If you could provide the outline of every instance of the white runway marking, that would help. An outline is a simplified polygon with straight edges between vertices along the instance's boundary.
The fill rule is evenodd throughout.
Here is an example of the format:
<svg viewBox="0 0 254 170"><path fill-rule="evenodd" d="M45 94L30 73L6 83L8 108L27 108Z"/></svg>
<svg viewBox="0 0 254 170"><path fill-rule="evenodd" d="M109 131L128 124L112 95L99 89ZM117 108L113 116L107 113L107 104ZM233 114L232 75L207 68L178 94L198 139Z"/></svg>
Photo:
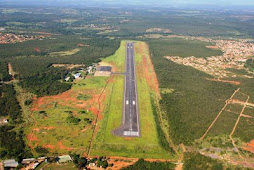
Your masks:
<svg viewBox="0 0 254 170"><path fill-rule="evenodd" d="M134 131L124 131L124 136L138 136L138 132Z"/></svg>

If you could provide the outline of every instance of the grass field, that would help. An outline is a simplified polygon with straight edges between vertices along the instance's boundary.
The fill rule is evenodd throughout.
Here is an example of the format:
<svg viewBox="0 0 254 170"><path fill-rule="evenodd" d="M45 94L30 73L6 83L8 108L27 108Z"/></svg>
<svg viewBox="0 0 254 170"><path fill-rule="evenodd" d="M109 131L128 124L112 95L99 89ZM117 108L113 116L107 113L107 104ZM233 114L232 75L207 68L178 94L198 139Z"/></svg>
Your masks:
<svg viewBox="0 0 254 170"><path fill-rule="evenodd" d="M101 95L100 95L106 83L107 78L103 77L88 77L87 79L75 81L72 89L59 95L53 96L42 97L34 100L33 104L30 108L25 110L26 114L24 114L27 118L25 131L27 135L27 143L36 155L41 154L36 151L36 147L42 147L47 149L51 154L54 153L56 154L69 152L82 154L86 152L91 138L95 115L98 114L99 107L98 102L102 100ZM85 100L79 96L91 96Z"/></svg>
<svg viewBox="0 0 254 170"><path fill-rule="evenodd" d="M53 163L49 164L45 167L42 169L49 170L73 170L77 169L73 163L68 163L62 164Z"/></svg>
<svg viewBox="0 0 254 170"><path fill-rule="evenodd" d="M167 51L166 55L170 56L174 56L187 57L194 56L200 58L212 56L222 55L222 51L220 50L206 48L206 46L210 46L214 44L206 42L203 41L193 40L187 40L179 38L171 38L169 39L157 39L153 40L152 39L154 48L156 48L162 52L166 52Z"/></svg>
<svg viewBox="0 0 254 170"><path fill-rule="evenodd" d="M157 131L152 109L151 102L151 94L156 93L152 87L149 84L144 73L148 68L145 67L149 66L143 63L143 58L148 61L149 55L148 49L143 42L136 42L135 47L135 55L137 78L137 86L138 92L139 108L141 128L141 138L127 138L116 136L111 132L120 126L122 121L122 102L123 98L124 76L118 76L113 77L113 84L109 86L111 96L108 97L106 110L103 115L103 120L99 122L100 129L98 132L93 145L91 154L94 155L120 156L129 157L159 158L169 159L174 157L170 155L166 150L162 149L159 143ZM117 70L123 71L125 58L125 42L127 41L122 41L120 49L112 56L103 60L103 62L108 62L117 67Z"/></svg>
<svg viewBox="0 0 254 170"><path fill-rule="evenodd" d="M79 52L81 50L78 48L74 48L76 49L68 50L68 51L54 52L53 52L48 55L55 56L68 56L73 55Z"/></svg>

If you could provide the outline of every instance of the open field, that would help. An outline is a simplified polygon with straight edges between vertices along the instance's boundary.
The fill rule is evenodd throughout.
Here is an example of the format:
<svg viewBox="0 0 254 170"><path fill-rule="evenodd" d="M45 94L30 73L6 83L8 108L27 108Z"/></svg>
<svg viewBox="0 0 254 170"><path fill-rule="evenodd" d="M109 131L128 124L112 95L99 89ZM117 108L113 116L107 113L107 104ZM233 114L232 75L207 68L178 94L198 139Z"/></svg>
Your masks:
<svg viewBox="0 0 254 170"><path fill-rule="evenodd" d="M67 51L55 52L50 53L49 55L54 56L68 56L73 55L79 52L81 49L77 48L70 50Z"/></svg>
<svg viewBox="0 0 254 170"><path fill-rule="evenodd" d="M94 124L94 119L97 115L99 110L98 101L102 101L105 96L101 95L102 90L105 84L106 78L100 77L93 77L83 80L76 81L71 90L58 95L45 97L35 98L29 112L28 119L26 130L25 131L27 135L27 143L36 155L38 146L47 149L51 153L64 153L69 152L82 154L87 151L88 146L92 135L92 131ZM79 96L92 96L84 99Z"/></svg>
<svg viewBox="0 0 254 170"><path fill-rule="evenodd" d="M135 47L135 55L137 78L137 86L138 90L139 106L141 129L141 138L126 138L120 137L113 135L112 131L121 126L122 118L122 108L124 76L117 76L113 77L113 84L111 87L111 95L108 99L107 103L107 107L104 113L103 119L99 124L100 129L96 137L93 145L91 154L94 155L122 156L129 157L159 158L169 159L174 156L165 150L159 145L158 136L154 119L153 114L151 103L151 95L157 95L156 90L152 87L157 86L156 82L148 82L145 75L145 71L151 71L149 59L149 52L147 47L144 43L140 42L136 42ZM123 41L120 48L121 50L114 55L102 61L104 62L109 61L109 62L116 61L116 64L111 64L124 69L125 53L125 42ZM147 63L143 63L145 60Z"/></svg>
<svg viewBox="0 0 254 170"><path fill-rule="evenodd" d="M57 164L59 163L53 163L49 164L45 167L42 169L49 170L73 170L77 169L73 163Z"/></svg>

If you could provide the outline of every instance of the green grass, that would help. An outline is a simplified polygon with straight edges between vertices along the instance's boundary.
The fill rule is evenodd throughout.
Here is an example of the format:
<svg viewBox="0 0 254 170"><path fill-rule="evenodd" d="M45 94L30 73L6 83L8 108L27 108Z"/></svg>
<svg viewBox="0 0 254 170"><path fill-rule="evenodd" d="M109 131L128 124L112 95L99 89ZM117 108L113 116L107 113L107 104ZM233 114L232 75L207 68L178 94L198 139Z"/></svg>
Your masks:
<svg viewBox="0 0 254 170"><path fill-rule="evenodd" d="M75 153L82 154L87 151L92 135L92 130L93 126L87 120L92 120L96 117L91 111L85 111L88 109L93 106L97 106L97 103L90 103L88 102L86 106L78 107L75 105L82 103L83 99L75 101L69 100L65 101L61 98L51 101L44 100L47 101L40 107L38 111L30 112L26 109L25 117L29 120L26 123L25 133L28 134L33 133L37 137L38 141L33 141L31 145L36 145L36 142L40 146L50 145L54 146L54 149L48 149L50 152L50 156L52 153L59 154L63 154L69 151L67 149L61 149L59 145L60 140L64 146L68 148L72 148L69 152ZM91 77L84 80L80 80L75 82L71 90L72 90L70 97L76 98L81 95L84 96L89 96L95 94L100 94L106 83L107 78L103 77ZM81 121L76 124L72 123L68 123L66 119L69 115L73 115L75 118L79 118ZM50 130L42 129L39 131L33 131L34 128L40 128L43 127L56 127ZM82 114L82 110L87 112L84 114ZM45 111L45 113L40 113L40 111ZM35 156L39 154L34 152ZM28 139L26 142L29 143Z"/></svg>
<svg viewBox="0 0 254 170"><path fill-rule="evenodd" d="M139 102L139 107L141 130L141 138L132 138L128 139L114 135L112 131L120 127L122 120L122 102L123 98L124 76L114 76L114 82L109 88L111 96L108 99L107 103L107 107L104 113L104 119L99 123L100 129L93 144L92 155L122 156L127 157L133 157L156 158L168 158L171 156L165 150L160 147L157 135L156 127L153 115L150 96L150 90L146 81L143 77L137 77L137 83ZM120 49L116 54L102 61L109 62L116 61L116 65L122 68L125 60L125 41L122 41ZM136 54L136 62L140 67L141 56L140 54Z"/></svg>
<svg viewBox="0 0 254 170"><path fill-rule="evenodd" d="M169 39L160 39L152 40L154 45L153 46L162 52L167 51L166 55L171 56L176 56L185 57L194 56L200 58L208 57L211 56L222 55L222 51L220 50L218 50L206 48L206 46L212 45L212 43L205 42L196 40L187 40L179 38L171 38Z"/></svg>
<svg viewBox="0 0 254 170"><path fill-rule="evenodd" d="M52 163L48 165L43 169L48 170L76 170L77 169L73 163L68 163L62 164Z"/></svg>
<svg viewBox="0 0 254 170"><path fill-rule="evenodd" d="M55 56L68 56L73 55L79 52L81 49L77 48L74 49L66 51L54 52L53 52L48 55Z"/></svg>
<svg viewBox="0 0 254 170"><path fill-rule="evenodd" d="M125 56L126 48L125 49L126 41L121 41L120 47L119 48L115 53L115 54L111 56L104 59L102 60L105 62L115 65L117 67L117 71L120 72L124 72L125 58L124 60Z"/></svg>

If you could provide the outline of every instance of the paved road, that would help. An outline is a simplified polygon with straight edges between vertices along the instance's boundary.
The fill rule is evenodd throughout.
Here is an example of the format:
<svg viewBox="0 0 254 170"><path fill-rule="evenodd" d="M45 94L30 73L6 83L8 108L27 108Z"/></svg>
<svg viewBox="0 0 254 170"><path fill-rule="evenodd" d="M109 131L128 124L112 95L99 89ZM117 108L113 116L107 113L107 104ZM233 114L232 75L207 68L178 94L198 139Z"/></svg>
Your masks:
<svg viewBox="0 0 254 170"><path fill-rule="evenodd" d="M139 137L140 135L139 117L138 104L137 92L136 79L135 67L134 58L134 43L128 42L126 44L126 57L125 72L126 70L125 77L125 84L123 105L123 109L122 113L123 115L122 122L122 126L114 131L115 134L120 136L133 137Z"/></svg>

